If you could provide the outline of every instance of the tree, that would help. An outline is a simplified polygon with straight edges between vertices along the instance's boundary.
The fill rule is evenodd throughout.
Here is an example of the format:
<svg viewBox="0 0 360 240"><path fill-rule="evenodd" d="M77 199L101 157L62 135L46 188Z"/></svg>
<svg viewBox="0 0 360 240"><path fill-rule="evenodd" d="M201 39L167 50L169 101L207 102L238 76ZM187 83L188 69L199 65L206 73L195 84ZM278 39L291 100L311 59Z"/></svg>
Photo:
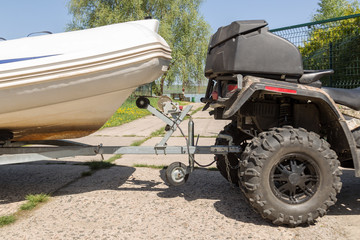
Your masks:
<svg viewBox="0 0 360 240"><path fill-rule="evenodd" d="M158 82L161 95L163 92L164 83L169 85L177 81L182 82L183 87L187 87L202 80L204 76L203 70L209 38L210 28L204 19L199 13L199 8L203 0L70 0L69 5L69 11L73 18L72 22L68 26L68 30L82 29L123 22L143 19L148 16L150 16L160 21L159 33L168 43L172 50L172 61L168 70Z"/></svg>
<svg viewBox="0 0 360 240"><path fill-rule="evenodd" d="M313 15L312 20L313 21L318 21L339 17L354 14L358 8L360 3L356 0L320 0L318 4L319 5L319 9L317 9L317 13Z"/></svg>
<svg viewBox="0 0 360 240"><path fill-rule="evenodd" d="M335 74L330 78L322 80L323 84L328 86L347 87L354 87L360 85L360 75L358 69L358 64L360 52L360 33L359 35L360 17L345 19L335 21L331 20L324 23L311 26L308 38L299 48L304 60L304 67L310 69L327 69L331 68L335 70ZM356 14L360 13L359 2L355 1L350 2L346 0L320 0L318 12L313 16L313 20L319 21L328 19Z"/></svg>

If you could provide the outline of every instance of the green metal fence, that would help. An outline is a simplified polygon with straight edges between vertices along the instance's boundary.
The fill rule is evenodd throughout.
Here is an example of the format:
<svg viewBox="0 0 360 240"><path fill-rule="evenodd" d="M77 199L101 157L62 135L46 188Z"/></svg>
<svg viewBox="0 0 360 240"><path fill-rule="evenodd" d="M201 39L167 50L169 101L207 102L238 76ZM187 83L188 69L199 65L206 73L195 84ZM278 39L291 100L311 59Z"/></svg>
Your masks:
<svg viewBox="0 0 360 240"><path fill-rule="evenodd" d="M304 69L334 69L335 74L322 80L324 86L329 86L343 88L352 88L360 86L360 14L353 15L297 25L270 30L275 34L280 36L290 41L298 47L303 57Z"/></svg>

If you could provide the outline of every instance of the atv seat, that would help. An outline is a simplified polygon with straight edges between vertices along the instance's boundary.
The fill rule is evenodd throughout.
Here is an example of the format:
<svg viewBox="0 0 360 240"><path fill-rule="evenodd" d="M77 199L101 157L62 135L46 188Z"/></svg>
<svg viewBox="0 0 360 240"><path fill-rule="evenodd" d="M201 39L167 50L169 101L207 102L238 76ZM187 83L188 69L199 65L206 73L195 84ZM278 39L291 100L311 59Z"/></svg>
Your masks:
<svg viewBox="0 0 360 240"><path fill-rule="evenodd" d="M302 84L310 84L317 81L324 76L333 74L335 72L332 70L304 70L304 73L298 81Z"/></svg>
<svg viewBox="0 0 360 240"><path fill-rule="evenodd" d="M348 89L334 88L326 87L321 88L337 103L351 108L355 110L360 110L360 88Z"/></svg>

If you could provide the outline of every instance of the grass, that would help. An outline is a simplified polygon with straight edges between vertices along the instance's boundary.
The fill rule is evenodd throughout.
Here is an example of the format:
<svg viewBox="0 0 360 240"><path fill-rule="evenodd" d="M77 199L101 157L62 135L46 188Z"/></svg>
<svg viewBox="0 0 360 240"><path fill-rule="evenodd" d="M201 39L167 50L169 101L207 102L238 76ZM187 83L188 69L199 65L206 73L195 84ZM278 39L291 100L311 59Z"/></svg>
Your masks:
<svg viewBox="0 0 360 240"><path fill-rule="evenodd" d="M163 136L165 133L165 127L163 127L151 133L150 136L147 137L143 139L139 140L133 142L130 146L139 146L148 140L154 137L156 137Z"/></svg>
<svg viewBox="0 0 360 240"><path fill-rule="evenodd" d="M118 159L122 157L122 154L117 154L105 161L92 161L83 163L83 165L89 166L90 170L89 171L85 171L81 173L81 177L85 177L90 176L96 171L102 169L106 169L111 167L115 165L113 162ZM163 127L151 133L150 136L140 140L136 141L135 141L129 146L139 146L145 142L153 137L155 137L163 135L165 131L165 127Z"/></svg>
<svg viewBox="0 0 360 240"><path fill-rule="evenodd" d="M132 142L130 146L139 146L149 139L151 138L148 137L140 140L134 141L133 144Z"/></svg>
<svg viewBox="0 0 360 240"><path fill-rule="evenodd" d="M114 164L108 161L90 161L92 162L87 162L83 164L89 166L90 170L93 171L99 170L102 169L106 169L111 167L115 165Z"/></svg>
<svg viewBox="0 0 360 240"><path fill-rule="evenodd" d="M28 201L27 202L21 205L20 208L15 214L6 216L0 216L0 228L15 222L18 217L20 217L24 216L24 211L29 211L33 209L39 205L40 203L44 203L48 201L50 197L50 195L42 193L40 194L34 194L36 195L30 194L28 195L24 198ZM106 161L97 161L87 162L83 164L89 166L90 170L82 173L81 177L91 176L94 172L100 169L102 169L109 168L115 165L111 162L115 160L110 159Z"/></svg>
<svg viewBox="0 0 360 240"><path fill-rule="evenodd" d="M16 221L16 219L14 215L9 215L7 216L1 216L0 219L0 228L6 225L8 225Z"/></svg>
<svg viewBox="0 0 360 240"><path fill-rule="evenodd" d="M112 163L118 159L120 159L122 156L122 154L117 154L113 156L107 160L105 161L111 163Z"/></svg>
<svg viewBox="0 0 360 240"><path fill-rule="evenodd" d="M49 195L45 194L41 193L43 194L30 195L32 194L26 196L26 198L27 202L19 207L21 208L19 209L24 210L31 210L37 206L40 203L48 201L49 197Z"/></svg>
<svg viewBox="0 0 360 240"><path fill-rule="evenodd" d="M196 109L190 112L190 115L192 116L199 111L203 109L203 106L202 106L200 107L199 107ZM187 115L184 119L185 120L187 120L191 117L188 116Z"/></svg>
<svg viewBox="0 0 360 240"><path fill-rule="evenodd" d="M117 154L105 161L92 161L83 163L83 165L89 166L90 170L82 172L81 177L85 177L90 176L96 171L102 169L106 169L111 167L115 165L113 162L118 159L122 157L122 154ZM150 136L140 140L134 142L129 146L139 146L146 141L152 138L153 137L155 137L163 135L165 131L165 127L163 127L151 133Z"/></svg>
<svg viewBox="0 0 360 240"><path fill-rule="evenodd" d="M165 134L165 127L163 127L151 133L150 136L140 140L134 142L129 145L131 146L139 146L145 142L153 137L162 136ZM123 154L116 154L104 162L112 164L116 160L121 158ZM88 176L92 175L93 172L92 171L82 172L82 176ZM89 165L92 163L90 162L85 165Z"/></svg>
<svg viewBox="0 0 360 240"><path fill-rule="evenodd" d="M165 133L165 127L163 127L151 133L150 135L151 139L152 137L156 137L163 136Z"/></svg>
<svg viewBox="0 0 360 240"><path fill-rule="evenodd" d="M102 128L118 126L135 120L151 114L148 110L144 109L141 109L136 106L136 98L128 98L116 112L103 126ZM158 98L149 98L150 102L151 105L155 107L157 106Z"/></svg>
<svg viewBox="0 0 360 240"><path fill-rule="evenodd" d="M191 115L193 115L199 111L203 109L203 106L200 107L196 109L191 112Z"/></svg>
<svg viewBox="0 0 360 240"><path fill-rule="evenodd" d="M24 198L28 201L27 202L21 205L19 210L14 214L5 216L0 216L0 228L13 223L20 217L24 215L24 211L29 211L33 209L41 203L43 203L49 200L50 196L47 194L40 193L42 194L34 194L36 195L30 194L28 195Z"/></svg>
<svg viewBox="0 0 360 240"><path fill-rule="evenodd" d="M151 114L148 110L144 109L141 109L136 106L136 99L138 98L133 98L131 97L126 100L122 105L114 114L103 126L102 128L118 126L135 120ZM149 97L150 103L150 104L156 108L157 108L157 104L159 99L160 98L152 97L150 99ZM187 105L190 103L176 100L173 101L179 103L179 105Z"/></svg>
<svg viewBox="0 0 360 240"><path fill-rule="evenodd" d="M140 164L134 164L133 167L144 168L159 169L163 169L169 167L166 165L156 165Z"/></svg>
<svg viewBox="0 0 360 240"><path fill-rule="evenodd" d="M89 167L90 169L89 171L85 171L81 173L81 177L85 177L90 176L96 171L102 169L107 169L115 165L115 164L111 163L116 160L115 157L115 156L105 161L92 161L83 163L83 165L85 165Z"/></svg>

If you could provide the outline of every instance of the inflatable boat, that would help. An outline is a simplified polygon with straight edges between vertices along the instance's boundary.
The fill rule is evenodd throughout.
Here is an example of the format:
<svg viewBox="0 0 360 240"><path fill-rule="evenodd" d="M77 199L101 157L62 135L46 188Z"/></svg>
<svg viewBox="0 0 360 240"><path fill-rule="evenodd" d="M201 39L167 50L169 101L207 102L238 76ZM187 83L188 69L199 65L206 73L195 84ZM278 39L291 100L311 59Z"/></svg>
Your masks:
<svg viewBox="0 0 360 240"><path fill-rule="evenodd" d="M142 20L111 25L90 29L18 39L0 42L0 141L8 140L23 141L64 139L75 138L85 136L99 129L136 88L144 84L152 82L159 77L167 70L171 57L171 51L167 43L157 33L159 22L155 20Z"/></svg>

